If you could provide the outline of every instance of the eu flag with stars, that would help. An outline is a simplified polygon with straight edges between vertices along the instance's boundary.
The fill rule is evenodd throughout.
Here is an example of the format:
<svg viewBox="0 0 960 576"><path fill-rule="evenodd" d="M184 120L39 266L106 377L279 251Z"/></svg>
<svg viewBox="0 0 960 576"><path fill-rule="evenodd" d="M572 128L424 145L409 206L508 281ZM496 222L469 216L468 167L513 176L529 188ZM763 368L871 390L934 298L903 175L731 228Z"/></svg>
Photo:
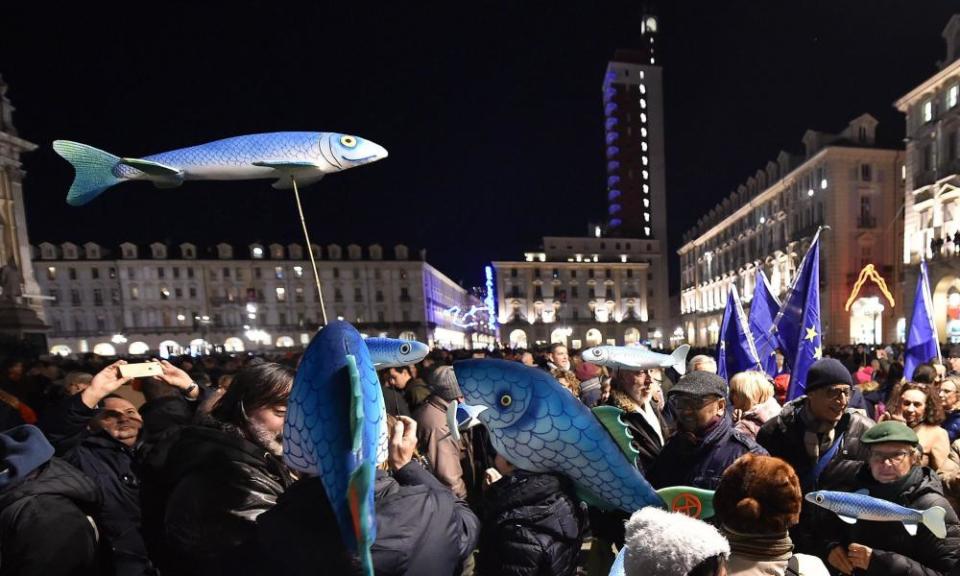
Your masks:
<svg viewBox="0 0 960 576"><path fill-rule="evenodd" d="M913 312L906 343L905 354L904 376L908 381L912 378L914 371L918 365L926 363L935 358L940 359L939 341L934 320L932 303L926 261L920 263L921 265L915 296Z"/></svg>
<svg viewBox="0 0 960 576"><path fill-rule="evenodd" d="M731 284L720 330L717 355L718 374L726 380L740 372L748 370L763 370L759 359L752 335L735 286Z"/></svg>
<svg viewBox="0 0 960 576"><path fill-rule="evenodd" d="M819 286L819 231L818 231L801 263L799 271L774 322L780 345L791 368L791 376L787 399L791 400L805 394L806 378L809 367L818 359L822 357Z"/></svg>
<svg viewBox="0 0 960 576"><path fill-rule="evenodd" d="M776 352L778 341L773 328L773 321L780 309L780 303L772 292L762 268L758 267L756 274L755 287L750 307L748 322L756 347L759 359L764 371L773 378L777 375Z"/></svg>

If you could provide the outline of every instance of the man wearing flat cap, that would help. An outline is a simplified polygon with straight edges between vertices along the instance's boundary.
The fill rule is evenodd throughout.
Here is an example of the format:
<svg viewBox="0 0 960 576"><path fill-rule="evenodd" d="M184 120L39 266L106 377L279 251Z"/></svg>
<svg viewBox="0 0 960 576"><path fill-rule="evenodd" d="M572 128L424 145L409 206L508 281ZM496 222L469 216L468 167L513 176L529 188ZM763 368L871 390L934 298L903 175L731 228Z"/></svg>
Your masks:
<svg viewBox="0 0 960 576"><path fill-rule="evenodd" d="M859 464L851 491L866 490L870 496L923 512L938 506L944 510L942 522L923 522L913 526L914 536L901 523L859 520L854 524L847 524L831 514L826 522L818 526L818 532L825 543L827 562L840 573L892 576L920 574L944 574L957 564L960 553L960 524L955 513L944 496L937 474L929 468L920 465L919 440L914 431L902 422L886 421L872 427L861 436L861 444L869 450L866 461ZM928 524L935 528L945 526L946 535L935 536Z"/></svg>
<svg viewBox="0 0 960 576"><path fill-rule="evenodd" d="M766 422L758 433L757 440L771 455L787 461L795 470L800 480L803 493L822 489L843 491L849 489L861 462L865 461L868 454L867 447L861 444L860 438L874 423L863 411L848 407L852 392L852 376L844 365L832 358L822 358L813 364L807 373L806 394L784 405L780 415ZM799 524L790 530L798 552L816 554L824 552L816 546L815 527L825 512L805 505Z"/></svg>
<svg viewBox="0 0 960 576"><path fill-rule="evenodd" d="M667 401L675 415L677 432L665 445L653 463L647 477L655 488L684 485L713 490L718 486L724 470L743 454L750 453L766 455L766 451L746 435L734 429L726 412L727 388L725 380L717 374L704 371L694 371L686 374L669 390Z"/></svg>

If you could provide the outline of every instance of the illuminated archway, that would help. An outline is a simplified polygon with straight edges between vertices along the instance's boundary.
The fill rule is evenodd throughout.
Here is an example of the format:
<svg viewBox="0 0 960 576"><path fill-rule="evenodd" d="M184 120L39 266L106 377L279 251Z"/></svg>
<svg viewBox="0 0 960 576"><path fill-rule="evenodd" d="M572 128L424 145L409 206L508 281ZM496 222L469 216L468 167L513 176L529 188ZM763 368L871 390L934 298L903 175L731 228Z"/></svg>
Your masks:
<svg viewBox="0 0 960 576"><path fill-rule="evenodd" d="M225 340L224 344L224 348L226 352L244 352L245 348L242 339L235 337L230 337Z"/></svg>
<svg viewBox="0 0 960 576"><path fill-rule="evenodd" d="M100 343L95 345L93 349L93 353L102 356L116 356L116 349L112 344L108 343Z"/></svg>
<svg viewBox="0 0 960 576"><path fill-rule="evenodd" d="M148 345L145 342L139 341L131 343L128 347L128 353L131 355L142 355L148 353L150 349Z"/></svg>
<svg viewBox="0 0 960 576"><path fill-rule="evenodd" d="M585 337L585 344L589 347L601 345L603 342L603 338L601 332L597 329L594 328L587 331Z"/></svg>
<svg viewBox="0 0 960 576"><path fill-rule="evenodd" d="M69 356L72 352L69 346L63 345L55 345L50 348L50 354L60 356Z"/></svg>
<svg viewBox="0 0 960 576"><path fill-rule="evenodd" d="M509 338L511 348L528 348L528 340L527 335L524 331L520 329L516 329L511 332Z"/></svg>
<svg viewBox="0 0 960 576"><path fill-rule="evenodd" d="M182 346L175 341L170 340L166 340L159 343L158 349L160 357L165 359L171 356L175 356L180 354L182 350Z"/></svg>
<svg viewBox="0 0 960 576"><path fill-rule="evenodd" d="M276 344L275 344L277 348L289 348L295 345L293 338L286 336L281 336L276 339Z"/></svg>
<svg viewBox="0 0 960 576"><path fill-rule="evenodd" d="M628 345L638 343L640 340L640 331L636 328L631 327L626 330L624 336L624 343ZM682 339L682 332L681 337Z"/></svg>
<svg viewBox="0 0 960 576"><path fill-rule="evenodd" d="M399 339L406 340L416 341L417 337L416 333L412 331L404 331L399 334Z"/></svg>

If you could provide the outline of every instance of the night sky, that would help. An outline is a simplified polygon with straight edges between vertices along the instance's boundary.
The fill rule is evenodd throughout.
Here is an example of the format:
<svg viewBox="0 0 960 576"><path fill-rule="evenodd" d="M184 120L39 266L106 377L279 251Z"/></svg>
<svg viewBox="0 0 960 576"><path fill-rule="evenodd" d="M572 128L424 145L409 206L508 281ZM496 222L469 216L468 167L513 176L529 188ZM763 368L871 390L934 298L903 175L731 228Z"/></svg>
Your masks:
<svg viewBox="0 0 960 576"><path fill-rule="evenodd" d="M73 170L49 148L53 138L74 139L122 156L140 156L239 134L285 130L335 131L357 134L387 147L389 159L329 177L302 192L313 241L389 245L399 241L428 250L428 261L467 286L481 283L482 266L491 260L520 258L524 249L536 247L542 235L580 235L605 214L602 76L615 48L639 46L641 2L450 2L427 9L412 3L301 2L235 2L212 8L200 2L140 3L135 10L76 3L6 2L0 44L0 72L9 85L20 135L41 147L24 158L26 204L31 241L166 242L302 242L291 191L274 191L266 181L250 183L187 183L179 189L160 191L145 183L123 184L82 209L64 204ZM903 120L891 103L933 73L945 50L940 33L960 2L943 0L862 0L689 2L660 2L661 39L658 50L665 77L667 168L671 253L696 219L784 148L797 152L806 127L837 132L861 112L879 118L878 136L886 146L902 145Z"/></svg>

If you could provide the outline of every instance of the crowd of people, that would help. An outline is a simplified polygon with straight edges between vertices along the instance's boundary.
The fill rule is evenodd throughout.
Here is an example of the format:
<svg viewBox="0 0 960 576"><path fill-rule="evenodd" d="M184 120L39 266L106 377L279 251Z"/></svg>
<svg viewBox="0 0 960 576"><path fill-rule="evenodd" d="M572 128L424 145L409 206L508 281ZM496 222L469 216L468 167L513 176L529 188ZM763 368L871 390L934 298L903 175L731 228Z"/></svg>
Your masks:
<svg viewBox="0 0 960 576"><path fill-rule="evenodd" d="M943 361L922 365L904 381L901 349L848 346L829 350L809 369L804 396L787 401L789 373L744 372L722 379L710 354L693 354L683 376L671 369L613 370L585 362L560 343L543 350L433 351L419 364L379 371L388 420L388 455L374 482L377 535L371 556L378 575L606 575L620 550L626 575L730 575L806 574L960 575L960 522L955 511L960 499L960 347L950 348ZM158 360L161 374L152 378L125 378L119 369L125 362L91 355L78 359L5 359L0 371L0 574L74 575L359 574L361 562L341 544L335 518L319 478L293 472L284 464L282 436L287 401L296 375L297 355L263 358L241 355ZM495 450L482 425L453 435L446 418L449 404L463 399L452 363L472 356L501 358L548 372L587 407L615 406L630 434L638 468L655 488L684 486L713 491L714 516L700 521L676 511L646 508L631 514L586 506L571 481L561 474L521 469ZM809 500L819 491L861 492L921 512L938 506L944 508L945 538L921 524L909 533L902 523L843 518Z"/></svg>

